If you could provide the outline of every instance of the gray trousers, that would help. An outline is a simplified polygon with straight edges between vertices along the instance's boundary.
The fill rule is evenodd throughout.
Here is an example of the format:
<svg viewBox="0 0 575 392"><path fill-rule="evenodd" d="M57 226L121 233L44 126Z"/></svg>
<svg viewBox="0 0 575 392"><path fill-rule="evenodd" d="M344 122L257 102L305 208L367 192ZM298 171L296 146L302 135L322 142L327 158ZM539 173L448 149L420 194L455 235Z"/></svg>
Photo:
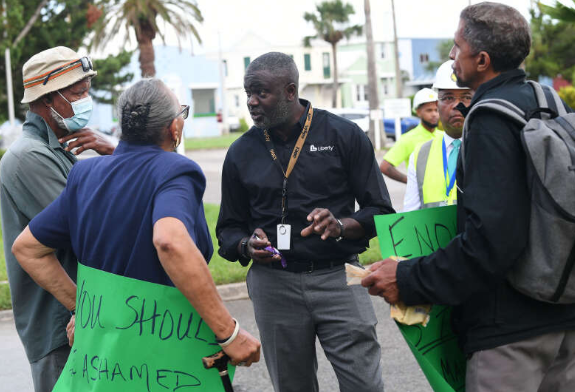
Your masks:
<svg viewBox="0 0 575 392"><path fill-rule="evenodd" d="M344 267L340 266L307 273L295 273L273 269L263 265L253 264L247 276L247 285L254 307L256 321L260 332L263 352L275 392L315 392L319 390L317 378L316 335L335 372L342 392L372 392L383 391L380 347L378 343L375 328L377 321L371 300L365 288L358 286L347 286Z"/></svg>
<svg viewBox="0 0 575 392"><path fill-rule="evenodd" d="M70 345L64 345L54 350L44 357L35 362L31 363L32 378L35 392L51 392L53 389L65 365L71 350Z"/></svg>
<svg viewBox="0 0 575 392"><path fill-rule="evenodd" d="M575 392L575 331L562 331L543 335L491 349L474 353L467 364L466 381L466 392L515 392Z"/></svg>

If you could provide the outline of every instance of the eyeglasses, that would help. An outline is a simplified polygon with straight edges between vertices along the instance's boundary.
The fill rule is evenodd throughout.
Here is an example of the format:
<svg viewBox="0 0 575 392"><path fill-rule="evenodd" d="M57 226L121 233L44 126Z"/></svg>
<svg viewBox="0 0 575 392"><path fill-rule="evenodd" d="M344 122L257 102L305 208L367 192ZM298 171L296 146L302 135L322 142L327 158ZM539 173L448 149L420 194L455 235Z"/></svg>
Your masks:
<svg viewBox="0 0 575 392"><path fill-rule="evenodd" d="M189 114L190 106L188 105L181 105L181 109L177 114L174 118L178 118L181 114L184 120L188 118Z"/></svg>
<svg viewBox="0 0 575 392"><path fill-rule="evenodd" d="M438 100L443 103L453 103L456 99L460 102L469 103L472 99L472 95L465 95L458 97L450 95L446 96L439 96Z"/></svg>
<svg viewBox="0 0 575 392"><path fill-rule="evenodd" d="M76 64L81 64L83 71L87 72L93 69L93 65L91 60L87 57L83 57L78 60L67 64L52 71L48 74L44 80L43 85L46 85L50 78L51 77L58 73L75 68L77 68Z"/></svg>

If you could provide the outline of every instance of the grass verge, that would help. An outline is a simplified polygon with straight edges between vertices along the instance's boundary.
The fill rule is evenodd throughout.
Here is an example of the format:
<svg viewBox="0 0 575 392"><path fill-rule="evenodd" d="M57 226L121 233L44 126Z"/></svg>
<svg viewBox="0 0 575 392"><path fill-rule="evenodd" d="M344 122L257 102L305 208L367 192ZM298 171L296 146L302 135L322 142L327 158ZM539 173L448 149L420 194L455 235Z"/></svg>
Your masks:
<svg viewBox="0 0 575 392"><path fill-rule="evenodd" d="M214 149L225 149L229 147L234 141L243 134L239 132L235 132L227 135L213 137L199 138L188 138L184 140L185 150L191 150Z"/></svg>
<svg viewBox="0 0 575 392"><path fill-rule="evenodd" d="M0 310L5 310L10 309L12 308L11 304L11 300L9 288L8 284L0 284Z"/></svg>
<svg viewBox="0 0 575 392"><path fill-rule="evenodd" d="M217 252L218 247L215 229L219 212L219 205L205 203L205 213L213 243L214 249L214 254L210 262L209 267L216 285L240 282L244 281L248 268L242 266L237 262L232 263L222 258ZM375 238L370 241L370 248L359 256L361 264L370 264L381 259L378 239ZM0 284L0 310L11 308L11 304L9 288L8 284ZM7 280L2 242L0 239L0 281Z"/></svg>
<svg viewBox="0 0 575 392"><path fill-rule="evenodd" d="M212 204L205 204L205 213L214 247L214 255L211 260L209 266L211 273L216 284L224 284L244 281L248 268L242 266L237 262L232 263L222 258L217 252L218 246L215 234L215 227L219 211L219 206ZM360 263L364 265L373 263L377 261L381 260L379 242L377 238L373 238L370 242L370 248L360 255Z"/></svg>

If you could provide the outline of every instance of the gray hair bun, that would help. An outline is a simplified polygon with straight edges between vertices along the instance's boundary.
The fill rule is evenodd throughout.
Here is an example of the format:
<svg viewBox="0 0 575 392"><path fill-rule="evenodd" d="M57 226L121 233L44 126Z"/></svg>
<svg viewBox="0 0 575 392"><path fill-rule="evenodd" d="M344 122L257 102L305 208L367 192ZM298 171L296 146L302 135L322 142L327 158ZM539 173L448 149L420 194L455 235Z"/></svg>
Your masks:
<svg viewBox="0 0 575 392"><path fill-rule="evenodd" d="M127 103L122 110L122 132L129 134L140 131L145 130L148 122L148 118L150 110L150 104L149 103L145 104L138 104L131 107Z"/></svg>

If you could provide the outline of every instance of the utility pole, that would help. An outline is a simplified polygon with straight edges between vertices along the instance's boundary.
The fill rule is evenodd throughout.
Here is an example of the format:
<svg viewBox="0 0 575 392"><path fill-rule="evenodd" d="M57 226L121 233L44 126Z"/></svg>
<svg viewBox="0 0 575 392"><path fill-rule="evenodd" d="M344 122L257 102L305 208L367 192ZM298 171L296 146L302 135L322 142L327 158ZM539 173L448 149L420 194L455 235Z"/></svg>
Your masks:
<svg viewBox="0 0 575 392"><path fill-rule="evenodd" d="M19 43L28 33L41 14L41 11L48 2L48 0L42 0L38 5L34 13L28 21L24 28L10 45L8 41L7 27L4 28L4 37L7 43L7 47L5 51L6 74L7 84L8 112L10 124L14 127L15 121L12 80L10 47L16 47ZM7 13L5 1L3 1L3 10L4 20L6 24Z"/></svg>
<svg viewBox="0 0 575 392"><path fill-rule="evenodd" d="M226 86L226 72L224 62L222 55L221 36L218 31L218 36L219 50L218 55L220 79L221 99L221 106L222 114L221 112L222 124L222 134L229 134L230 131L228 123L228 115L227 102L226 95L227 97Z"/></svg>
<svg viewBox="0 0 575 392"><path fill-rule="evenodd" d="M393 22L394 44L395 69L396 79L396 98L402 98L402 80L400 67L399 62L399 55L398 42L396 22L396 15L395 11L394 0L391 0L392 14Z"/></svg>
<svg viewBox="0 0 575 392"><path fill-rule="evenodd" d="M10 125L13 126L15 125L15 114L14 110L13 89L12 80L11 63L11 59L10 46L8 42L8 37L6 25L7 15L6 8L6 4L4 0L3 4L3 17L5 26L4 31L4 39L7 44L5 51L5 58L6 78L8 106L8 113Z"/></svg>
<svg viewBox="0 0 575 392"><path fill-rule="evenodd" d="M381 117L381 111L379 107L379 99L378 95L379 91L379 80L377 76L377 72L374 48L373 35L371 17L370 0L364 0L365 24L366 41L368 82L368 95L370 114L370 121L369 136L374 143L376 150L380 149L382 145L385 146L385 135L382 140L380 127L382 124Z"/></svg>
<svg viewBox="0 0 575 392"><path fill-rule="evenodd" d="M11 63L11 59L10 48L6 48L5 53L5 61L6 73L7 89L8 109L9 121L11 126L15 126L15 114L14 110L13 89L12 80Z"/></svg>

